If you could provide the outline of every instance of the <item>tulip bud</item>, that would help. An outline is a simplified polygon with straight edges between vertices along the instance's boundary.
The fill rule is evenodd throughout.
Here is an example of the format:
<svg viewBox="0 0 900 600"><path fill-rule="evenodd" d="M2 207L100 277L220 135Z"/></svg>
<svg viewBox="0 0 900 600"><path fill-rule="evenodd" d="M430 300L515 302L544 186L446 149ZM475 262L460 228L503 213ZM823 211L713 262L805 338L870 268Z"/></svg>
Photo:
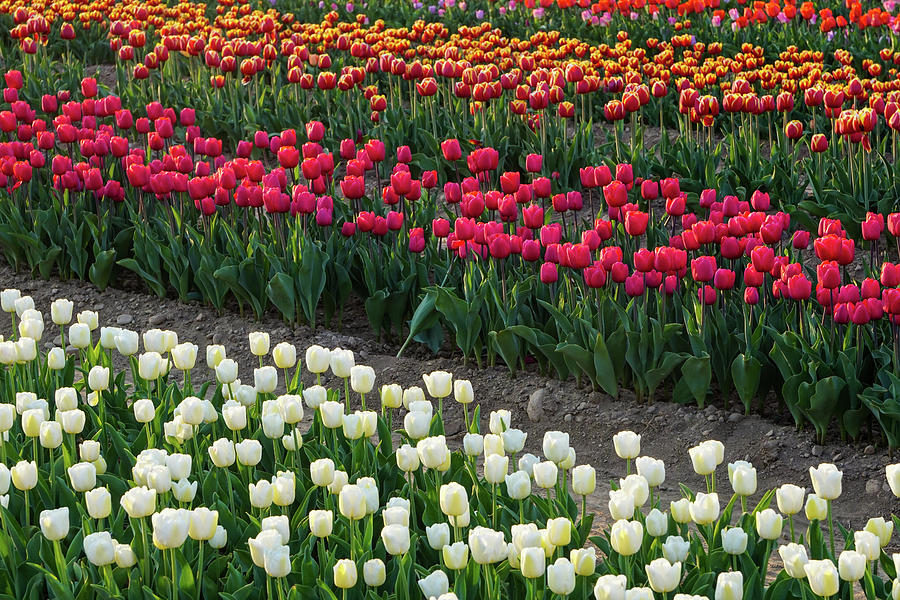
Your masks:
<svg viewBox="0 0 900 600"><path fill-rule="evenodd" d="M333 579L336 586L341 589L348 589L354 587L357 582L357 569L354 561L347 559L341 559L336 562L333 568Z"/></svg>
<svg viewBox="0 0 900 600"><path fill-rule="evenodd" d="M424 374L422 377L426 385L426 388L430 396L434 398L444 398L449 396L452 391L452 374L445 371L435 371L429 374Z"/></svg>
<svg viewBox="0 0 900 600"><path fill-rule="evenodd" d="M331 535L333 527L333 513L329 510L314 510L309 512L309 525L312 535L319 538L324 538Z"/></svg>
<svg viewBox="0 0 900 600"><path fill-rule="evenodd" d="M640 448L641 436L631 431L622 431L613 436L613 442L615 451L619 458L630 460L638 457L640 453Z"/></svg>
<svg viewBox="0 0 900 600"><path fill-rule="evenodd" d="M708 494L700 492L695 497L694 501L690 503L690 512L692 520L697 524L704 525L714 522L719 516L720 507L717 493Z"/></svg>
<svg viewBox="0 0 900 600"><path fill-rule="evenodd" d="M50 449L58 448L62 443L62 428L61 423L53 421L43 421L40 426L39 440L42 447ZM77 417L75 424L77 427ZM83 426L83 421L81 425Z"/></svg>
<svg viewBox="0 0 900 600"><path fill-rule="evenodd" d="M805 514L808 520L823 520L827 518L827 501L814 494L807 495L807 498L805 508Z"/></svg>
<svg viewBox="0 0 900 600"><path fill-rule="evenodd" d="M296 365L297 359L295 346L286 342L281 342L274 347L272 354L276 367L283 369L291 369Z"/></svg>
<svg viewBox="0 0 900 600"><path fill-rule="evenodd" d="M90 534L84 537L83 542L83 547L85 555L90 563L96 566L106 566L114 563L116 559L116 543L112 538L110 533L105 531Z"/></svg>
<svg viewBox="0 0 900 600"><path fill-rule="evenodd" d="M469 550L468 546L463 542L457 542L451 545L444 545L441 550L444 563L447 568L455 571L459 571L465 568L468 564Z"/></svg>
<svg viewBox="0 0 900 600"><path fill-rule="evenodd" d="M681 562L670 563L666 558L657 558L649 563L645 568L650 588L654 591L661 594L665 594L677 588L681 578Z"/></svg>
<svg viewBox="0 0 900 600"><path fill-rule="evenodd" d="M662 545L663 557L672 564L678 563L682 563L687 557L690 547L690 543L686 541L680 536L669 536Z"/></svg>
<svg viewBox="0 0 900 600"><path fill-rule="evenodd" d="M156 491L149 489L145 486L141 486L127 491L121 498L120 503L130 518L134 519L149 516L155 512L156 502Z"/></svg>
<svg viewBox="0 0 900 600"><path fill-rule="evenodd" d="M715 600L742 600L743 596L743 575L741 571L733 572L723 572L719 574L716 581L715 596Z"/></svg>
<svg viewBox="0 0 900 600"><path fill-rule="evenodd" d="M536 485L542 489L549 489L555 486L558 480L558 468L555 463L548 460L534 465L533 470L533 475Z"/></svg>
<svg viewBox="0 0 900 600"><path fill-rule="evenodd" d="M791 515L798 514L803 508L805 493L805 489L793 484L784 484L776 490L776 500L779 511L787 515Z"/></svg>
<svg viewBox="0 0 900 600"><path fill-rule="evenodd" d="M384 584L386 577L386 570L384 562L380 559L377 558L366 561L363 566L364 581L367 586L372 587L378 587Z"/></svg>
<svg viewBox="0 0 900 600"><path fill-rule="evenodd" d="M265 332L249 332L249 344L251 353L256 356L263 356L268 355L270 343L269 334Z"/></svg>
<svg viewBox="0 0 900 600"><path fill-rule="evenodd" d="M64 349L56 347L58 348L53 348L48 352L47 359L47 365L49 370L58 371L64 369L66 365L66 358Z"/></svg>
<svg viewBox="0 0 900 600"><path fill-rule="evenodd" d="M842 472L837 469L835 465L828 463L822 463L816 468L810 468L809 471L815 493L819 497L825 500L833 500L838 498L841 494L842 488L841 484L842 480Z"/></svg>
<svg viewBox="0 0 900 600"><path fill-rule="evenodd" d="M822 560L810 560L804 567L810 587L814 594L823 597L829 597L837 594L839 587L839 576L838 571L831 560L826 559ZM852 566L855 571L861 557L864 564L864 557L849 556L843 560L847 564L845 568L849 569Z"/></svg>
<svg viewBox="0 0 900 600"><path fill-rule="evenodd" d="M846 550L841 552L838 558L838 566L840 579L850 582L855 582L859 580L864 576L866 568L866 558L864 554L853 550ZM810 585L813 585L812 577L810 577Z"/></svg>
<svg viewBox="0 0 900 600"><path fill-rule="evenodd" d="M107 487L99 487L85 493L85 502L88 513L93 519L100 519L108 517L111 511L111 496Z"/></svg>
<svg viewBox="0 0 900 600"><path fill-rule="evenodd" d="M235 461L235 445L232 441L225 438L221 438L213 443L208 449L208 453L214 465L221 468L226 468L232 465Z"/></svg>
<svg viewBox="0 0 900 600"><path fill-rule="evenodd" d="M567 558L560 557L552 564L547 567L547 584L551 592L564 597L570 594L575 590L576 576L574 565Z"/></svg>
<svg viewBox="0 0 900 600"><path fill-rule="evenodd" d="M96 468L91 462L81 462L73 465L67 469L73 490L79 492L86 492L93 489L96 485Z"/></svg>
<svg viewBox="0 0 900 600"><path fill-rule="evenodd" d="M739 555L744 553L747 547L748 537L747 533L741 527L731 527L724 530L722 536L722 546L725 552L730 555Z"/></svg>
<svg viewBox="0 0 900 600"><path fill-rule="evenodd" d="M799 544L793 543L778 547L778 551L788 575L793 578L802 579L806 577L805 566L809 561L805 547Z"/></svg>
<svg viewBox="0 0 900 600"><path fill-rule="evenodd" d="M58 541L66 537L70 528L69 511L68 507L63 507L53 510L43 510L40 514L39 520L42 534L50 541Z"/></svg>
<svg viewBox="0 0 900 600"><path fill-rule="evenodd" d="M240 464L248 466L254 466L260 462L262 455L262 445L258 440L252 439L246 439L234 445L234 449L236 453L237 460Z"/></svg>
<svg viewBox="0 0 900 600"><path fill-rule="evenodd" d="M623 600L625 597L625 592L627 585L627 579L625 575L603 575L595 582L594 589L594 597L598 600ZM660 561L665 559L656 559Z"/></svg>
<svg viewBox="0 0 900 600"><path fill-rule="evenodd" d="M352 368L355 364L354 356L352 351L339 348L334 348L330 354L330 367L334 375L342 379L348 378Z"/></svg>
<svg viewBox="0 0 900 600"><path fill-rule="evenodd" d="M214 536L218 523L218 511L207 509L209 508L201 507L190 511L189 534L192 540L208 541Z"/></svg>
<svg viewBox="0 0 900 600"><path fill-rule="evenodd" d="M449 586L449 581L447 575L442 570L438 569L423 579L418 580L418 585L425 598L437 598L448 592Z"/></svg>

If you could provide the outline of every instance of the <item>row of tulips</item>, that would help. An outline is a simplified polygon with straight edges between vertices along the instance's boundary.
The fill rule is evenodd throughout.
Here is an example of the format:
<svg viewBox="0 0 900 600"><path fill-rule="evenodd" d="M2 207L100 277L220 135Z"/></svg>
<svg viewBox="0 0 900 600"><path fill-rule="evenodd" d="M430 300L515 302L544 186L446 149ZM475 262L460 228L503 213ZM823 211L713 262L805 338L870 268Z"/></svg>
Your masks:
<svg viewBox="0 0 900 600"><path fill-rule="evenodd" d="M700 189L682 178L644 179L632 163L580 167L574 190L550 173L541 154L527 154L522 171L502 171L499 149L447 139L433 158L373 138L362 144L345 138L334 151L326 148L327 128L317 121L273 135L261 132L237 144L235 157L227 160L223 140L204 136L192 109L175 110L153 102L137 117L116 96L94 97L94 81L82 81L83 100L45 96L39 109L17 100L6 115L19 123L16 141L0 142L0 171L13 200L0 206L0 236L7 261L45 275L78 276L105 287L121 268L136 272L155 294L202 300L220 309L230 300L260 315L271 305L289 320L338 316L354 292L361 298L374 331L393 331L437 349L448 331L464 357L494 363L498 357L514 371L531 361L561 377L582 376L611 395L628 385L644 398L669 385L675 401L705 403L713 382L727 399L734 391L747 410L774 389L799 424L811 423L822 438L833 424L854 438L876 420L891 447L900 444L900 424L891 406L898 370L897 317L900 312L897 265L884 259L900 232L897 213L869 213L859 221L824 218L807 228L808 213L773 212L771 195L761 191ZM859 238L869 252L863 271L850 273ZM18 74L10 71L7 80L15 91Z"/></svg>
<svg viewBox="0 0 900 600"><path fill-rule="evenodd" d="M646 36L648 19L627 18L613 45L591 38L563 37L560 31L501 30L486 22L454 29L450 24L412 19L390 28L377 16L329 14L304 22L290 13L251 11L247 5L220 7L221 19L213 23L198 8L182 13L137 3L115 11L97 7L97 23L88 19L85 49L108 42L117 62L117 91L132 106L153 101L199 108L203 128L217 135L241 137L259 129L277 130L317 118L331 124L329 143L371 132L393 146L408 145L435 154L440 138L477 139L486 145L510 148L505 169L520 165L516 158L537 151L567 180L574 179L573 161L612 154L618 161L658 160L641 149L646 123L680 128L683 142L660 146L659 167L702 181L714 171L731 189L769 186L780 200L793 205L805 199L807 184L814 189L817 203L861 219L857 203L869 210L884 198L876 190L896 187L894 163L864 160L871 151L896 157L896 95L898 84L895 52L860 35L852 50L825 41L817 26L811 26L804 42L762 44L754 37L723 40L719 28L680 34L663 19L649 19L664 30ZM6 8L11 13L13 40L31 40L35 55L25 53L22 60L43 85L52 81L65 90L77 86L80 68L69 68L60 77L54 61L71 55L80 38L62 37L56 14L68 15L65 5L41 12L12 3ZM730 152L697 151L697 140L711 138L726 135ZM795 164L795 146L804 146L826 155ZM790 15L804 21L835 19L811 8ZM35 103L47 88L31 87L22 96ZM608 135L596 136L592 123L609 120ZM863 12L854 8L839 17L853 24ZM773 156L759 156L758 140L767 140ZM52 44L41 49L36 39ZM509 21L519 21L518 8Z"/></svg>
<svg viewBox="0 0 900 600"><path fill-rule="evenodd" d="M1 590L10 597L247 598L470 598L721 599L774 598L898 597L898 555L888 556L895 520L875 516L859 532L842 529L831 508L842 492L842 472L832 463L809 469L813 493L791 482L771 490L758 490L756 469L746 461L725 462L725 445L709 439L688 450L704 492L681 487L683 497L663 500L666 463L641 453L641 435L623 430L612 439L623 477L612 482L602 514L611 516L611 525L594 527L595 468L579 462L566 433L551 430L542 437L539 457L506 409L482 418L470 383L440 370L423 376L423 387L381 383L372 367L356 364L352 351L311 346L302 353L285 341L272 346L267 333L250 333L248 343L259 364L239 366L222 346L207 345L205 365L197 364L199 348L171 331L99 327L99 315L60 298L50 305L50 318L65 345L42 352L37 343L45 318L30 298L5 289L4 300L17 306L20 319L11 340L0 342L5 403L0 403L0 536ZM461 414L466 425L461 447L451 447L443 434L444 422ZM892 491L900 496L900 465L888 465L885 472ZM238 376L251 366L253 384L242 383ZM727 472L728 486L716 483L719 472ZM776 550L783 566L769 565Z"/></svg>

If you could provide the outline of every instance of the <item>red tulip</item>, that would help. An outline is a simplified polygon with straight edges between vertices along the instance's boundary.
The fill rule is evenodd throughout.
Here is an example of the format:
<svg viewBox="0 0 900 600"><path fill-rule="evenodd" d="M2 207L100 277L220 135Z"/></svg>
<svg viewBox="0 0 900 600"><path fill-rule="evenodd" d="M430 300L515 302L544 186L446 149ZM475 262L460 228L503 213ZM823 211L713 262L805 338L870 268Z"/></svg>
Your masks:
<svg viewBox="0 0 900 600"><path fill-rule="evenodd" d="M803 274L791 276L787 282L789 297L794 300L806 300L810 298L812 286L810 281Z"/></svg>
<svg viewBox="0 0 900 600"><path fill-rule="evenodd" d="M611 182L603 188L604 198L609 206L617 208L623 206L627 203L627 187L621 182L617 180Z"/></svg>
<svg viewBox="0 0 900 600"><path fill-rule="evenodd" d="M734 271L729 269L720 268L716 270L713 280L713 283L716 289L721 290L729 290L733 288L735 283L736 275Z"/></svg>
<svg viewBox="0 0 900 600"><path fill-rule="evenodd" d="M756 305L759 300L759 293L757 287L746 287L744 291L744 302L749 305Z"/></svg>
<svg viewBox="0 0 900 600"><path fill-rule="evenodd" d="M883 286L887 288L894 288L900 285L900 267L894 263L885 262L882 266L880 278L880 281Z"/></svg>
<svg viewBox="0 0 900 600"><path fill-rule="evenodd" d="M556 264L546 262L541 265L540 272L540 279L542 283L547 284L555 283L558 279L558 273Z"/></svg>
<svg viewBox="0 0 900 600"><path fill-rule="evenodd" d="M365 150L368 157L373 163L377 163L383 161L385 157L385 147L383 142L376 139L371 139L365 145Z"/></svg>
<svg viewBox="0 0 900 600"><path fill-rule="evenodd" d="M641 195L644 200L654 200L658 197L659 193L659 185L656 181L650 180L644 180L641 184Z"/></svg>
<svg viewBox="0 0 900 600"><path fill-rule="evenodd" d="M625 214L625 228L627 233L632 236L640 236L645 234L647 227L649 218L649 214L641 211L633 210Z"/></svg>
<svg viewBox="0 0 900 600"><path fill-rule="evenodd" d="M536 205L529 205L523 209L522 213L524 222L526 226L532 229L538 229L542 227L544 223L544 216L543 207Z"/></svg>
<svg viewBox="0 0 900 600"><path fill-rule="evenodd" d="M536 240L524 240L522 246L522 255L523 259L529 262L534 262L540 259L540 243Z"/></svg>
<svg viewBox="0 0 900 600"><path fill-rule="evenodd" d="M695 281L704 283L712 280L716 269L716 262L714 257L710 256L702 256L691 260L691 271L692 277Z"/></svg>
<svg viewBox="0 0 900 600"><path fill-rule="evenodd" d="M459 160L462 156L461 148L458 140L454 139L447 139L441 143L442 153L446 161L454 161Z"/></svg>
<svg viewBox="0 0 900 600"><path fill-rule="evenodd" d="M531 173L536 173L541 171L542 167L543 159L542 155L536 154L528 154L526 158L526 170Z"/></svg>
<svg viewBox="0 0 900 600"><path fill-rule="evenodd" d="M862 236L864 240L871 241L878 240L880 237L884 229L884 217L880 214L868 212L865 221L861 224Z"/></svg>
<svg viewBox="0 0 900 600"><path fill-rule="evenodd" d="M660 189L664 198L668 200L680 196L681 193L679 180L676 178L665 178L660 181Z"/></svg>
<svg viewBox="0 0 900 600"><path fill-rule="evenodd" d="M362 198L365 194L365 188L364 179L359 176L345 176L340 183L341 192L347 199L352 200Z"/></svg>
<svg viewBox="0 0 900 600"><path fill-rule="evenodd" d="M410 252L417 253L423 252L425 248L425 243L424 230L419 227L410 229L409 234L409 242L408 247Z"/></svg>
<svg viewBox="0 0 900 600"><path fill-rule="evenodd" d="M355 234L356 230L356 225L352 222L343 222L341 229L341 235L345 237L351 237Z"/></svg>
<svg viewBox="0 0 900 600"><path fill-rule="evenodd" d="M631 297L637 297L643 295L645 287L643 274L639 273L634 273L626 278L624 282L626 294Z"/></svg>
<svg viewBox="0 0 900 600"><path fill-rule="evenodd" d="M700 302L707 306L715 304L717 298L716 289L709 285L704 285L698 292L698 298Z"/></svg>

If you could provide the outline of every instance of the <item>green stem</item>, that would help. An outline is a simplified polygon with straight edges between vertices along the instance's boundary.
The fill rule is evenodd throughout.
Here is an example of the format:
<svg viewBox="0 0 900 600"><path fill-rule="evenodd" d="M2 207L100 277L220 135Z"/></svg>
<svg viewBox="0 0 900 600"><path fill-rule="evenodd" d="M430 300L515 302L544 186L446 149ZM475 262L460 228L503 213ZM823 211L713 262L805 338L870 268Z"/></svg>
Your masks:
<svg viewBox="0 0 900 600"><path fill-rule="evenodd" d="M203 597L203 580L204 558L204 545L203 540L199 540L198 561L197 590L198 596L197 594L198 599Z"/></svg>
<svg viewBox="0 0 900 600"><path fill-rule="evenodd" d="M836 557L835 550L835 544L834 531L832 509L832 500L827 500L827 513L829 524L829 531L830 545L832 557Z"/></svg>
<svg viewBox="0 0 900 600"><path fill-rule="evenodd" d="M176 562L176 557L173 548L170 552L171 559L172 579L171 583L172 591L172 599L177 600L178 596L178 589L176 571L177 567Z"/></svg>
<svg viewBox="0 0 900 600"><path fill-rule="evenodd" d="M54 553L57 565L57 568L60 580L66 589L71 589L71 585L67 571L67 565L61 549L60 541L56 539L53 543L54 549Z"/></svg>

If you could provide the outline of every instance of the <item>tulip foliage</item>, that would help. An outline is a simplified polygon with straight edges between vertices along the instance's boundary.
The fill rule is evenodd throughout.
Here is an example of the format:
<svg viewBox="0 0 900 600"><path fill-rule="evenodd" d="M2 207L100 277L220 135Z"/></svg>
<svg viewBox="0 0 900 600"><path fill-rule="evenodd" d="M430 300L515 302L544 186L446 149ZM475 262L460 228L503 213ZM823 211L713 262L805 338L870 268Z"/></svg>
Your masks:
<svg viewBox="0 0 900 600"><path fill-rule="evenodd" d="M687 453L700 484L697 492L682 484L680 498L664 498L665 462L642 454L640 435L624 430L612 438L622 477L598 492L595 468L579 462L566 432L547 431L536 455L508 409L482 416L471 383L442 370L423 375L423 387L383 383L371 367L356 364L352 351L311 346L302 353L286 341L272 346L266 332L250 333L249 347L259 364L238 365L221 345L205 347L205 365L197 363L200 348L168 330L133 331L100 325L99 315L62 299L51 304L51 324L60 327L68 349L37 350L45 318L26 295L15 300L20 332L1 342L3 401L0 405L0 557L4 567L0 590L5 597L250 598L462 599L467 598L828 598L861 593L872 600L897 594L898 555L886 555L896 520L872 517L861 531L847 531L834 517L831 505L841 497L843 473L832 463L809 469L812 492L789 482L774 490L759 490L754 465L738 460L723 466L726 450L721 441L705 440ZM461 447L450 447L444 433L444 422L461 414L464 425ZM900 465L885 470L890 489L900 496ZM611 517L608 526L595 525L595 505ZM769 564L776 551L783 567ZM809 526L794 522L804 512Z"/></svg>

